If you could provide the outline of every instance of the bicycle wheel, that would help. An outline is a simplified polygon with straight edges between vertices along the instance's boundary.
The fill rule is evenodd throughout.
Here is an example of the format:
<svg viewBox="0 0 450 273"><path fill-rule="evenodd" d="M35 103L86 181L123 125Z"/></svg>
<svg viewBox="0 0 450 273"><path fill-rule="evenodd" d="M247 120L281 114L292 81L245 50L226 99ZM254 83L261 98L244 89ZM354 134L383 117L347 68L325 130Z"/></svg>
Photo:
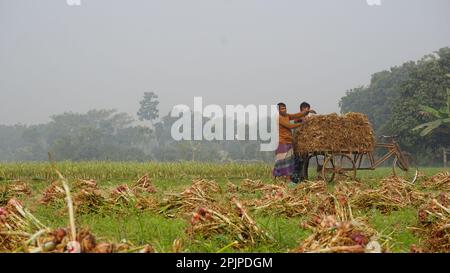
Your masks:
<svg viewBox="0 0 450 273"><path fill-rule="evenodd" d="M394 176L400 177L409 182L413 183L416 181L418 173L418 169L416 165L415 161L411 154L410 154L406 152L402 152L402 153L394 158L393 165L393 172Z"/></svg>
<svg viewBox="0 0 450 273"><path fill-rule="evenodd" d="M335 154L333 155L328 155L323 166L322 173L322 177L325 181L330 182L337 180L349 180L347 179L356 180L356 167L354 162L352 158L345 154Z"/></svg>

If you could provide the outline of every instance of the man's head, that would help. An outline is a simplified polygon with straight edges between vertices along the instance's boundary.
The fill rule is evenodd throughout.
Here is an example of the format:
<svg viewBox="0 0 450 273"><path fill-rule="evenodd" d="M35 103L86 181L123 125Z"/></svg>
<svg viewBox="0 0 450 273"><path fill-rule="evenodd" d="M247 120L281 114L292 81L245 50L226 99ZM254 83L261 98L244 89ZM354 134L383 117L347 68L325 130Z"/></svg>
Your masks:
<svg viewBox="0 0 450 273"><path fill-rule="evenodd" d="M278 106L279 114L282 115L286 115L287 111L286 108L286 104L281 102L277 104Z"/></svg>
<svg viewBox="0 0 450 273"><path fill-rule="evenodd" d="M301 112L305 111L309 111L311 106L310 105L310 104L306 102L302 102L300 105L300 110Z"/></svg>

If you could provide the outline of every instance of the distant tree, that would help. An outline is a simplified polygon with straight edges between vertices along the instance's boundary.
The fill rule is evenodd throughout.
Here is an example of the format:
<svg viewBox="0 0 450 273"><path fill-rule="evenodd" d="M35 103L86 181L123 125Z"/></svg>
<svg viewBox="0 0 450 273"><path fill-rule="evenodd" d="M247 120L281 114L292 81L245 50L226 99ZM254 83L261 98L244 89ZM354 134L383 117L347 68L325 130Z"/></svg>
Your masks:
<svg viewBox="0 0 450 273"><path fill-rule="evenodd" d="M439 50L433 54L428 55L417 61L412 61L386 71L380 72L373 75L369 86L356 88L347 92L340 102L341 112L361 112L366 114L373 125L377 135L388 135L393 134L398 135L402 148L414 154L419 164L425 164L438 163L439 147L448 147L450 143L450 133L444 125L447 121L448 115L439 109L446 107L447 95L447 89L450 85L447 75L450 70L450 48L446 47ZM424 129L421 136L412 130L413 128Z"/></svg>
<svg viewBox="0 0 450 273"><path fill-rule="evenodd" d="M148 127L136 126L132 126L133 121L132 117L125 113L119 113L115 110L92 110L85 114L69 113L52 116L52 121L47 125L49 151L54 155L56 160L130 160L143 161L151 158L146 154L151 152L145 149L151 140L152 132Z"/></svg>
<svg viewBox="0 0 450 273"><path fill-rule="evenodd" d="M428 110L435 109L441 109L446 106L447 92L449 81L446 75L450 69L450 48L442 48L434 54L428 55L418 61L410 73L410 79L404 83L399 87L400 97L396 102L392 110L392 114L386 124L387 134L395 134L399 135L403 148L415 154L419 163L424 164L437 163L440 159L439 154L440 147L448 147L450 144L450 132L446 130L433 131L435 133L422 136L411 130L424 123L434 121L432 116L428 115L424 115L424 105L429 106Z"/></svg>
<svg viewBox="0 0 450 273"><path fill-rule="evenodd" d="M146 92L144 93L144 97L140 102L140 108L138 112L137 111L137 115L140 121L144 121L145 120L150 121L153 127L153 121L157 119L159 117L158 104L159 106L158 96L153 92Z"/></svg>
<svg viewBox="0 0 450 273"><path fill-rule="evenodd" d="M341 109L341 113L354 112L361 112L366 114L374 127L377 134L386 134L386 125L391 116L394 107L401 95L400 91L401 85L410 79L410 72L415 66L414 62L407 62L401 66L392 68L388 71L379 72L372 75L370 83L367 87L361 86L350 90L346 92L346 96L342 97L339 103Z"/></svg>

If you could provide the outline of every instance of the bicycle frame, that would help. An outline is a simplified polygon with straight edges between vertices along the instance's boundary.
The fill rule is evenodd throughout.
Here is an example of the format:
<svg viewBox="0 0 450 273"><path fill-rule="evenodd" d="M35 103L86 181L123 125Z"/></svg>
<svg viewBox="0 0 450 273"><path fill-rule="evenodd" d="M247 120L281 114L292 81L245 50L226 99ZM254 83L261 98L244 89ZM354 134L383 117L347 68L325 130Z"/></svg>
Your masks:
<svg viewBox="0 0 450 273"><path fill-rule="evenodd" d="M322 172L322 177L328 181L325 175L327 170L338 174L341 171L348 172L353 171L355 174L352 176L356 177L356 169L357 170L374 170L388 160L393 157L393 162L392 166L394 175L396 175L396 167L407 173L410 168L408 157L403 154L399 145L395 139L398 136L387 137L383 136L384 138L388 138L392 141L385 143L376 143L375 148L388 150L379 158L375 160L373 151L368 152L348 151L328 151L308 153L308 162L314 156L317 164L317 172L318 174ZM335 156L338 156L341 155L341 166L336 167L333 162ZM367 156L369 163L369 167L362 167L362 163L365 156ZM343 158L347 158L347 163L342 163ZM417 179L417 167L416 170L416 175L412 183ZM344 165L349 163L353 166L345 167ZM319 162L319 156L323 157L322 161ZM330 161L332 166L326 166ZM333 176L330 180L331 182L334 178Z"/></svg>
<svg viewBox="0 0 450 273"><path fill-rule="evenodd" d="M354 161L356 165L356 168L360 170L373 170L375 169L388 160L392 157L396 157L403 163L404 161L400 151L400 148L396 141L391 142L393 143L377 143L374 148L379 148L386 149L388 150L386 154L385 154L380 158L375 160L374 156L372 152L364 153L360 153L354 154ZM365 154L368 158L369 159L370 167L364 167L366 168L361 167L362 162Z"/></svg>

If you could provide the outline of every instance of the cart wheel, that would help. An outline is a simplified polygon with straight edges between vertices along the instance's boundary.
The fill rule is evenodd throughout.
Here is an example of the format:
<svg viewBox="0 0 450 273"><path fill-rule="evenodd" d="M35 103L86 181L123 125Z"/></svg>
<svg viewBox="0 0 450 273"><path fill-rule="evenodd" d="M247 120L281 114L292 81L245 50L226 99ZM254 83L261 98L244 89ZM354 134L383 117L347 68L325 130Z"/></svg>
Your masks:
<svg viewBox="0 0 450 273"><path fill-rule="evenodd" d="M331 154L326 157L322 170L322 177L325 181L330 182L337 180L344 180L349 179L356 180L356 167L354 162L351 157L345 154Z"/></svg>
<svg viewBox="0 0 450 273"><path fill-rule="evenodd" d="M319 180L324 178L322 176L322 171L325 161L327 157L328 156L324 155L318 154L320 155L315 155L310 158L310 160L313 159L311 165L314 166L310 169L308 170L310 171L308 174L311 178Z"/></svg>
<svg viewBox="0 0 450 273"><path fill-rule="evenodd" d="M393 163L393 175L399 177L400 177L407 181L411 183L414 183L417 179L418 173L418 169L415 162L414 158L410 154L406 152L402 152L400 156L400 159L399 157L395 157Z"/></svg>

